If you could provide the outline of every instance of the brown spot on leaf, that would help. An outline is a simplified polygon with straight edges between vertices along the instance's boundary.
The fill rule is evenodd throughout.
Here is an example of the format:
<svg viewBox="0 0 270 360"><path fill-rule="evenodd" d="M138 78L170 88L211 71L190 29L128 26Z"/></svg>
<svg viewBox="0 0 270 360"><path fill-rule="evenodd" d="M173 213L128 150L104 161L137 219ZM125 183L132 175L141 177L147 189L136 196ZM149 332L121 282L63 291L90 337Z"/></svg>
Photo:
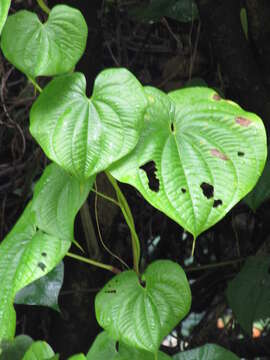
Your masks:
<svg viewBox="0 0 270 360"><path fill-rule="evenodd" d="M205 182L202 182L200 186L202 190L204 196L208 199L212 198L214 195L214 187L212 185Z"/></svg>
<svg viewBox="0 0 270 360"><path fill-rule="evenodd" d="M36 265L43 271L45 271L46 267L46 265L44 263L40 262Z"/></svg>
<svg viewBox="0 0 270 360"><path fill-rule="evenodd" d="M44 257L48 256L47 255L47 253L46 252L42 252L41 256L42 255Z"/></svg>
<svg viewBox="0 0 270 360"><path fill-rule="evenodd" d="M211 149L211 151L210 151L212 156L213 156L226 161L227 159L228 161L228 157L217 149Z"/></svg>
<svg viewBox="0 0 270 360"><path fill-rule="evenodd" d="M115 347L116 352L119 352L119 342L117 341L116 340Z"/></svg>
<svg viewBox="0 0 270 360"><path fill-rule="evenodd" d="M213 207L213 208L217 208L217 207L222 205L223 201L222 203L222 200L218 199L216 200L214 200Z"/></svg>
<svg viewBox="0 0 270 360"><path fill-rule="evenodd" d="M174 132L174 125L172 121L171 126L171 132Z"/></svg>
<svg viewBox="0 0 270 360"><path fill-rule="evenodd" d="M247 127L251 124L251 120L247 119L243 117L240 116L235 118L237 119L235 120L237 124L241 125L239 126Z"/></svg>
<svg viewBox="0 0 270 360"><path fill-rule="evenodd" d="M213 95L213 100L220 101L221 99L220 95L216 93L216 94Z"/></svg>
<svg viewBox="0 0 270 360"><path fill-rule="evenodd" d="M152 191L157 192L159 191L159 180L156 175L156 172L157 170L155 162L151 160L145 164L139 167L146 173L148 179L148 183L149 187Z"/></svg>
<svg viewBox="0 0 270 360"><path fill-rule="evenodd" d="M105 293L115 294L116 292L116 290L106 290Z"/></svg>
<svg viewBox="0 0 270 360"><path fill-rule="evenodd" d="M181 188L181 190L183 194L186 193L186 189L185 188Z"/></svg>

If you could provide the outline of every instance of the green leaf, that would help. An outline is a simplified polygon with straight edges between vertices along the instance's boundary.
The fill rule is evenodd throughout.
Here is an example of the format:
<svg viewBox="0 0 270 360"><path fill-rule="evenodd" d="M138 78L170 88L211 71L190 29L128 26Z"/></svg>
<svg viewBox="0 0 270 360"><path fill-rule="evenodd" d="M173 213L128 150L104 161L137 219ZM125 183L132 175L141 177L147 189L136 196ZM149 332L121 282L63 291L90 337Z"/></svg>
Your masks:
<svg viewBox="0 0 270 360"><path fill-rule="evenodd" d="M86 360L86 359L85 355L81 354L76 354L78 355L73 355L71 358L70 356L68 360Z"/></svg>
<svg viewBox="0 0 270 360"><path fill-rule="evenodd" d="M270 163L269 154L268 156L265 167L261 176L254 189L244 198L244 202L255 212L264 202L270 199ZM269 147L268 149L268 155L269 153Z"/></svg>
<svg viewBox="0 0 270 360"><path fill-rule="evenodd" d="M254 114L246 112L236 104L222 99L213 90L203 87L199 88L194 87L182 89L171 93L168 96L155 88L146 88L149 100L149 106L145 116L145 123L140 140L134 150L127 156L115 164L110 170L112 175L118 180L132 185L139 190L147 201L173 219L188 231L195 237L216 223L226 215L231 208L253 188L262 172L265 162L267 149L265 129L260 118Z"/></svg>
<svg viewBox="0 0 270 360"><path fill-rule="evenodd" d="M1 0L0 5L0 36L1 34L1 33L7 18L9 9L10 8L11 0Z"/></svg>
<svg viewBox="0 0 270 360"><path fill-rule="evenodd" d="M17 292L32 282L47 274L62 260L69 248L72 239L65 236L61 236L61 223L64 227L70 222L70 227L73 228L73 213L69 214L64 208L60 216L60 209L55 221L60 223L56 237L51 230L53 222L49 221L51 218L50 212L61 203L59 199L63 196L60 191L55 198L55 204L48 199L53 195L51 183L56 185L53 180L54 176L58 176L57 181L62 184L68 183L69 192L67 196L74 200L74 207L79 209L84 202L93 183L93 177L86 183L81 185L81 190L80 194L78 193L79 183L75 184L73 179L63 171L59 172L57 165L51 164L47 168L36 186L33 199L28 205L24 212L12 230L2 242L0 246L0 281L1 285L0 300L0 341L6 339L12 339L15 333L16 315L12 304ZM47 193L48 202L41 203L39 197L44 198ZM63 207L70 203L67 198L67 203L63 203ZM40 208L36 208L35 204L40 204ZM43 183L42 190L38 184ZM44 219L39 218L44 213Z"/></svg>
<svg viewBox="0 0 270 360"><path fill-rule="evenodd" d="M248 30L248 22L247 11L245 7L242 7L240 11L240 19L243 31L247 40L249 39Z"/></svg>
<svg viewBox="0 0 270 360"><path fill-rule="evenodd" d="M22 359L23 360L47 360L54 356L55 354L51 347L44 341L37 341L33 343L27 351Z"/></svg>
<svg viewBox="0 0 270 360"><path fill-rule="evenodd" d="M16 295L14 303L19 304L36 305L49 307L59 312L58 299L59 293L61 289L63 283L64 277L64 265L61 261L60 264L47 274L19 291Z"/></svg>
<svg viewBox="0 0 270 360"><path fill-rule="evenodd" d="M19 335L21 336L17 336L14 340L10 341L4 341L0 343L0 360L21 360L26 352L33 342L33 341L29 336L23 335Z"/></svg>
<svg viewBox="0 0 270 360"><path fill-rule="evenodd" d="M97 320L101 327L108 331L111 337L128 345L152 352L157 352L162 340L187 314L190 308L191 300L190 288L184 272L179 265L168 260L161 260L153 263L148 267L142 278L141 284L134 271L126 271L116 276L106 284L104 288L97 294L95 301L95 307Z"/></svg>
<svg viewBox="0 0 270 360"><path fill-rule="evenodd" d="M115 341L109 336L107 332L103 332L98 335L89 351L87 355L87 360L103 360L107 359L114 360L154 360L154 357L152 353L137 349L132 347L128 347L127 345L120 343L118 347ZM164 353L159 351L158 356L156 360L167 360L172 359Z"/></svg>
<svg viewBox="0 0 270 360"><path fill-rule="evenodd" d="M250 257L236 277L231 281L229 283L226 293L229 305L234 313L241 327L250 335L252 335L253 324L258 321L265 320L270 317L270 309L269 305L270 301L270 272L269 274L270 262L269 257L258 257Z"/></svg>
<svg viewBox="0 0 270 360"><path fill-rule="evenodd" d="M177 354L177 355L173 356L173 360L236 360L240 360L236 355L222 347L214 344L207 344L203 346L196 349Z"/></svg>
<svg viewBox="0 0 270 360"><path fill-rule="evenodd" d="M138 20L147 21L159 21L163 16L168 17L181 22L189 22L199 17L198 9L194 0L152 0L148 6L141 6L130 11L131 15L136 17Z"/></svg>
<svg viewBox="0 0 270 360"><path fill-rule="evenodd" d="M46 23L42 24L36 14L25 10L20 11L15 14L8 17L2 34L1 45L2 50L6 58L17 68L31 78L35 78L38 76L51 76L66 73L72 70L82 55L85 49L87 37L87 25L80 11L71 7L64 5L57 5L51 11Z"/></svg>
<svg viewBox="0 0 270 360"><path fill-rule="evenodd" d="M48 157L79 179L84 179L105 169L113 162L121 158L132 150L138 141L143 121L143 118L147 103L143 88L134 76L128 71L124 69L111 69L101 72L95 81L93 94L90 99L85 95L86 83L84 75L80 73L74 73L53 79L43 91L32 107L30 115L30 131L41 146Z"/></svg>

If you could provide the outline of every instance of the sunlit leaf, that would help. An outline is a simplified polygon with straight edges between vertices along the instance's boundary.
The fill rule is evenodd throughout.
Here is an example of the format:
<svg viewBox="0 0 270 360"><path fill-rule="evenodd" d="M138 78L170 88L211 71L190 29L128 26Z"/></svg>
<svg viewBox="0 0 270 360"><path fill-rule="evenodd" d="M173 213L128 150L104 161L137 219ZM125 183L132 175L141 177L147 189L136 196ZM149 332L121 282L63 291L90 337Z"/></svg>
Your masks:
<svg viewBox="0 0 270 360"><path fill-rule="evenodd" d="M49 158L80 179L84 179L105 169L113 162L123 157L133 149L138 141L143 122L143 118L147 103L143 87L131 73L124 69L108 69L100 73L95 81L93 93L90 99L85 95L86 83L84 75L80 73L75 73L56 78L49 83L32 107L30 115L30 130Z"/></svg>
<svg viewBox="0 0 270 360"><path fill-rule="evenodd" d="M126 271L116 276L106 284L104 288L97 294L95 301L95 307L97 319L100 325L107 331L111 337L128 345L152 352L157 352L162 340L187 314L190 308L191 300L191 295L189 285L184 272L179 265L168 260L160 260L150 264L143 276L141 282L134 271Z"/></svg>
<svg viewBox="0 0 270 360"><path fill-rule="evenodd" d="M111 174L120 181L131 184L141 192L145 199L177 222L196 237L224 217L231 208L253 188L261 174L265 163L267 150L265 129L260 118L254 114L246 112L233 102L224 100L213 90L204 87L198 88L192 87L175 91L167 95L155 88L146 88L149 100L149 106L145 116L145 124L138 144L131 153L111 167Z"/></svg>
<svg viewBox="0 0 270 360"><path fill-rule="evenodd" d="M240 360L237 356L228 350L220 346L213 344L207 344L203 346L192 350L183 352L173 356L173 360Z"/></svg>
<svg viewBox="0 0 270 360"><path fill-rule="evenodd" d="M50 359L55 355L54 352L50 346L44 341L37 341L33 343L29 348L22 359L23 360L46 360Z"/></svg>
<svg viewBox="0 0 270 360"><path fill-rule="evenodd" d="M19 11L8 17L7 21L2 33L1 46L3 52L5 56L14 66L27 75L32 78L39 76L51 76L68 72L72 70L82 55L85 49L87 37L87 26L83 16L79 10L65 5L57 5L52 9L46 23L42 23L36 14L25 10Z"/></svg>
<svg viewBox="0 0 270 360"><path fill-rule="evenodd" d="M7 17L11 2L11 0L1 0L0 3L0 36L2 31L2 30L7 18Z"/></svg>

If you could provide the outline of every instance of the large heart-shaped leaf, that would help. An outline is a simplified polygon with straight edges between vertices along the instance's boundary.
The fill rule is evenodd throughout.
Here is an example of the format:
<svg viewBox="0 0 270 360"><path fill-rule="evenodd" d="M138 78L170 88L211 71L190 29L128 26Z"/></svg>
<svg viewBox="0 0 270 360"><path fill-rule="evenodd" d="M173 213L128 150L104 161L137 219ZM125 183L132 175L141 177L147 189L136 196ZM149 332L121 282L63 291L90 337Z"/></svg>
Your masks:
<svg viewBox="0 0 270 360"><path fill-rule="evenodd" d="M229 305L233 311L241 327L251 336L254 322L269 319L270 315L270 273L269 275L270 261L269 256L262 257L258 256L249 258L239 273L229 284L226 293Z"/></svg>
<svg viewBox="0 0 270 360"><path fill-rule="evenodd" d="M44 341L37 341L33 343L27 351L22 359L23 360L47 360L52 358L55 354L51 347Z"/></svg>
<svg viewBox="0 0 270 360"><path fill-rule="evenodd" d="M54 209L62 202L58 200L63 196L60 191L55 198L55 203L48 201L41 205L39 195L44 199L46 192L48 199L56 194L52 192L51 181L46 181L58 175L58 180L61 184L70 183L69 187L69 193L65 195L69 205L69 197L74 200L74 208L78 210L85 200L93 182L93 177L86 183L78 185L78 181L73 187L74 180L63 171L59 172L57 165L51 164L46 170L40 180L43 185L42 190L37 183L33 199L28 205L24 212L12 230L3 241L0 246L0 281L1 285L0 300L0 341L6 339L10 339L14 336L16 320L16 316L12 303L17 292L32 282L48 273L62 260L69 248L73 237L67 237L64 230L61 236L61 227L55 236L51 230L53 228L50 215L46 216L41 221L40 214L49 214L51 210L55 214ZM62 223L65 231L65 225L70 223L69 227L73 228L74 217L72 211L70 215L64 208L61 216L59 208L59 215L55 221L59 221L59 227ZM40 204L41 208L36 207L36 203ZM62 207L66 207L65 202ZM77 193L76 197L73 193ZM53 180L52 183L56 184Z"/></svg>
<svg viewBox="0 0 270 360"><path fill-rule="evenodd" d="M203 346L196 349L177 354L172 358L175 360L239 360L239 358L234 354L228 350L220 346L213 344L207 344Z"/></svg>
<svg viewBox="0 0 270 360"><path fill-rule="evenodd" d="M21 360L26 352L33 342L33 341L29 336L23 335L19 335L21 336L17 336L14 340L10 341L4 341L0 343L0 360Z"/></svg>
<svg viewBox="0 0 270 360"><path fill-rule="evenodd" d="M16 295L14 303L18 304L35 305L42 306L46 306L51 308L59 312L58 299L59 293L61 289L63 283L64 277L64 266L63 262L62 262L46 275L42 277L20 290Z"/></svg>
<svg viewBox="0 0 270 360"><path fill-rule="evenodd" d="M85 94L86 83L83 74L75 73L56 78L49 83L32 107L30 115L30 130L49 158L80 179L84 179L107 168L113 162L121 158L132 150L138 141L143 121L143 116L147 105L147 101L142 86L130 72L124 69L109 69L100 73L95 82L93 94L90 100Z"/></svg>
<svg viewBox="0 0 270 360"><path fill-rule="evenodd" d="M7 18L7 17L11 2L11 0L1 0L0 5L0 36L2 31L2 30Z"/></svg>
<svg viewBox="0 0 270 360"><path fill-rule="evenodd" d="M72 70L82 55L86 46L87 34L87 26L83 16L80 11L71 7L64 5L57 5L50 12L47 22L43 24L35 13L24 10L20 11L15 14L8 17L5 27L2 32L1 47L6 58L17 68L28 76L32 78L39 76L51 76L68 72Z"/></svg>
<svg viewBox="0 0 270 360"><path fill-rule="evenodd" d="M134 150L111 168L112 175L121 181L135 186L150 203L168 215L196 237L202 232L216 223L242 198L252 189L262 172L265 163L267 150L265 130L262 121L254 114L246 112L237 105L229 101L223 100L212 90L204 87L200 88L193 87L175 91L168 96L159 90L152 88L146 88L150 104L145 117L145 123L140 140Z"/></svg>
<svg viewBox="0 0 270 360"><path fill-rule="evenodd" d="M103 332L98 335L90 349L87 355L87 360L102 360L106 359L115 360L129 360L127 359L136 360L154 360L154 356L153 353L131 347L128 346L122 343L118 343L109 336L107 332ZM156 360L167 360L171 359L170 357L163 353L164 352L159 351Z"/></svg>
<svg viewBox="0 0 270 360"><path fill-rule="evenodd" d="M179 265L168 260L160 260L151 264L147 269L142 278L141 283L134 271L126 271L116 276L106 284L104 288L97 294L95 301L96 316L99 323L108 332L111 337L128 345L152 352L157 352L161 342L166 335L186 316L190 308L191 300L190 288L185 273Z"/></svg>

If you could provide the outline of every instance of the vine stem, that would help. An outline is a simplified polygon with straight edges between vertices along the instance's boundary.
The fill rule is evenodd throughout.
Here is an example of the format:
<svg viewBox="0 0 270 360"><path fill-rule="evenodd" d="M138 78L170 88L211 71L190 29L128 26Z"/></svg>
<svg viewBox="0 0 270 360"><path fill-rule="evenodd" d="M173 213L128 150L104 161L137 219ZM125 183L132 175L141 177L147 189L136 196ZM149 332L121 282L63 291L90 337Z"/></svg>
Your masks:
<svg viewBox="0 0 270 360"><path fill-rule="evenodd" d="M130 208L125 197L117 183L117 182L109 172L105 171L105 173L108 179L112 185L116 193L118 201L119 204L124 217L130 230L131 234L132 245L133 259L133 267L138 276L139 275L139 271L140 249L140 244L138 236L136 232L134 221Z"/></svg>
<svg viewBox="0 0 270 360"><path fill-rule="evenodd" d="M45 4L44 0L37 0L37 2L40 7L45 13L49 15L50 13L50 8Z"/></svg>
<svg viewBox="0 0 270 360"><path fill-rule="evenodd" d="M236 263L245 261L247 259L244 257L236 259L233 260L230 260L218 263L202 265L202 266L193 267L185 268L185 272L194 272L202 270L215 269L215 268L227 266L232 265Z"/></svg>
<svg viewBox="0 0 270 360"><path fill-rule="evenodd" d="M67 254L66 255L77 260L81 261L100 268L113 272L115 274L117 274L121 272L119 269L111 265L106 264L90 259L83 257L73 253L67 252Z"/></svg>

